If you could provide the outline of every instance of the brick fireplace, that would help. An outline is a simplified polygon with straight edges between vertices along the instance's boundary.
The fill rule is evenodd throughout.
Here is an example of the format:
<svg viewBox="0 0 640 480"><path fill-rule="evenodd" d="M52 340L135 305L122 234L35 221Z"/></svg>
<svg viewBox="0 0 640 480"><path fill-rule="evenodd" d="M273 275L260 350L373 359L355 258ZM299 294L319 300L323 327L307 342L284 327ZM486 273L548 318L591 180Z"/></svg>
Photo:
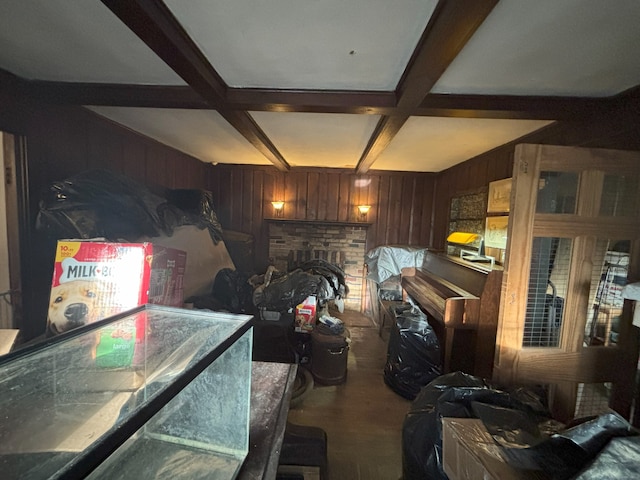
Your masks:
<svg viewBox="0 0 640 480"><path fill-rule="evenodd" d="M342 268L345 273L345 280L350 292L345 300L345 309L361 311L363 300L364 257L366 252L366 242L367 226L359 224L293 220L269 220L269 255L270 261L278 270L285 271L299 263L313 259L323 259Z"/></svg>

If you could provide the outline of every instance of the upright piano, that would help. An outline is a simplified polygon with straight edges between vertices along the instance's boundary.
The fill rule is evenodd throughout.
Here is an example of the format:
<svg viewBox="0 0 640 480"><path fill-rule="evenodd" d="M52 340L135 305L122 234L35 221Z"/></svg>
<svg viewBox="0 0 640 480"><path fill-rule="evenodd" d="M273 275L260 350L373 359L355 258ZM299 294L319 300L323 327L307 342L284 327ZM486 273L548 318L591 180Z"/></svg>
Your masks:
<svg viewBox="0 0 640 480"><path fill-rule="evenodd" d="M444 373L460 370L484 378L491 378L494 356L502 277L502 268L471 262L439 252L427 251L421 268L406 268L402 270L401 282L403 289L403 295L409 295L426 314L440 341Z"/></svg>

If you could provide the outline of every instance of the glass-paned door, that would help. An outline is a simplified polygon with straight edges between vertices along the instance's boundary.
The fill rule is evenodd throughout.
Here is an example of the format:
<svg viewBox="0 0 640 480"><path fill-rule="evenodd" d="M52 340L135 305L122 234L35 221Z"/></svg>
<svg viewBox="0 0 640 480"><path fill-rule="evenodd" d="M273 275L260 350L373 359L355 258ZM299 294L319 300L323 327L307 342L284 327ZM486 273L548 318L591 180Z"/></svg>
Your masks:
<svg viewBox="0 0 640 480"><path fill-rule="evenodd" d="M631 304L622 298L622 289L628 281L638 281L640 274L640 152L633 152L536 145L518 145L515 151L511 209L496 350L495 378L504 383L534 382L549 385L553 410L559 420L579 417L584 405L609 405L624 414L629 414L637 359L637 342L631 332ZM584 399L585 391L600 398Z"/></svg>

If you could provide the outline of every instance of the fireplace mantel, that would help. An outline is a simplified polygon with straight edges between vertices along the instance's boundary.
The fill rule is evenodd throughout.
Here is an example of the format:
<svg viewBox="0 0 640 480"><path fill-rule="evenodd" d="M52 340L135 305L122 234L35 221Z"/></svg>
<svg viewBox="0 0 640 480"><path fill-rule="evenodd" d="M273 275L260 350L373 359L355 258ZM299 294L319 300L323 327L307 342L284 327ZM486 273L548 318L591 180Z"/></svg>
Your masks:
<svg viewBox="0 0 640 480"><path fill-rule="evenodd" d="M336 226L365 227L369 227L373 224L368 222L344 221L316 220L302 219L273 218L265 218L266 221L270 223L300 224L311 225Z"/></svg>

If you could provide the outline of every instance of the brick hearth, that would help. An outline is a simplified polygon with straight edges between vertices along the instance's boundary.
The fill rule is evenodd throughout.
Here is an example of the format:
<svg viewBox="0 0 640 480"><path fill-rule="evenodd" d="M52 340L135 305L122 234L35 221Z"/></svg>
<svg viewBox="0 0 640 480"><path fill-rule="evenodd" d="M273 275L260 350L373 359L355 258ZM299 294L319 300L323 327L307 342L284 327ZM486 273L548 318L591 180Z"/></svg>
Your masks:
<svg viewBox="0 0 640 480"><path fill-rule="evenodd" d="M345 301L345 308L361 311L362 305L364 257L366 250L366 225L360 225L286 220L281 221L275 220L269 222L269 255L270 261L278 270L285 271L293 264L312 259L322 259L339 266L344 270L346 283L349 288L349 293Z"/></svg>

